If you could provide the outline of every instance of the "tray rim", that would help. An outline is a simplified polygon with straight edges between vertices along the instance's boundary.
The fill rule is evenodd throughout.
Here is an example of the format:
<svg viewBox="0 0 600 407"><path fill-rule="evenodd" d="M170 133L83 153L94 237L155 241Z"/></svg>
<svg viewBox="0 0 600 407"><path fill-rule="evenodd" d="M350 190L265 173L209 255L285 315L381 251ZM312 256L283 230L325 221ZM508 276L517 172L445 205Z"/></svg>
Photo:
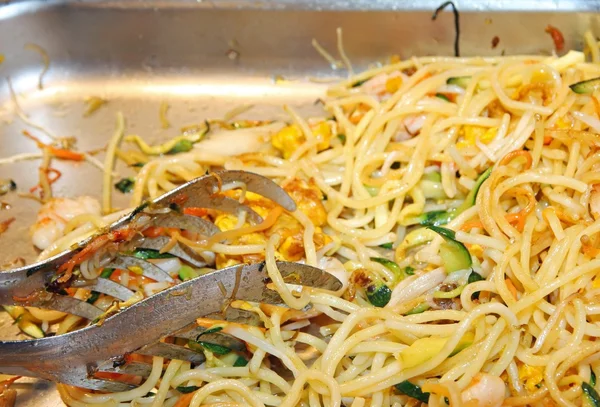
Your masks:
<svg viewBox="0 0 600 407"><path fill-rule="evenodd" d="M250 9L269 10L343 11L369 11L408 12L433 11L444 2L439 0L283 0L126 0L0 0L0 20L25 13L40 11L41 9L64 6L75 7L120 9L171 9L186 8L244 10ZM460 12L479 13L517 12L522 13L559 13L600 12L600 0L570 0L566 1L546 0L455 0L455 4Z"/></svg>

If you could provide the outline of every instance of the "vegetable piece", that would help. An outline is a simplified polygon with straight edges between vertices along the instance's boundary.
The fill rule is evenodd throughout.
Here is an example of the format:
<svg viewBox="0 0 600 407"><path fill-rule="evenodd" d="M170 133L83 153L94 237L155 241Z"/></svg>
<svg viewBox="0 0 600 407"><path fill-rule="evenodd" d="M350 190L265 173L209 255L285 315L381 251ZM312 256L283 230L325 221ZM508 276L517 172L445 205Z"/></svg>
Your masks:
<svg viewBox="0 0 600 407"><path fill-rule="evenodd" d="M415 220L420 224L425 226L430 225L438 226L447 224L456 216L454 211L442 211L433 211L424 213L416 217Z"/></svg>
<svg viewBox="0 0 600 407"><path fill-rule="evenodd" d="M3 195L7 194L9 192L16 190L17 186L15 182L13 180L9 179L0 179L0 196Z"/></svg>
<svg viewBox="0 0 600 407"><path fill-rule="evenodd" d="M386 243L379 246L380 247L386 249L392 250L393 248L393 243Z"/></svg>
<svg viewBox="0 0 600 407"><path fill-rule="evenodd" d="M440 183L441 181L441 176L440 172L435 171L433 172L425 173L422 178L424 180L433 181L431 182L436 182Z"/></svg>
<svg viewBox="0 0 600 407"><path fill-rule="evenodd" d="M424 337L416 340L408 347L400 351L397 357L402 363L403 368L406 369L419 365L436 356L443 348L449 339L446 337ZM450 356L453 356L473 343L474 339L474 334L470 332L467 332L458 343Z"/></svg>
<svg viewBox="0 0 600 407"><path fill-rule="evenodd" d="M596 385L596 376L593 370L591 370L590 385L593 387L597 386Z"/></svg>
<svg viewBox="0 0 600 407"><path fill-rule="evenodd" d="M141 249L137 248L139 249L135 249L134 254L135 257L145 260L150 259L158 259L169 258L176 257L171 254L167 253L161 253L157 250L149 249Z"/></svg>
<svg viewBox="0 0 600 407"><path fill-rule="evenodd" d="M458 207L454 216L455 217L466 210L475 205L477 195L479 190L481 186L489 177L491 173L493 168L490 167L480 175L476 181L475 185L469 193L463 203Z"/></svg>
<svg viewBox="0 0 600 407"><path fill-rule="evenodd" d="M183 281L186 281L192 279L202 274L198 272L198 271L189 266L185 265L179 269L178 274L179 278Z"/></svg>
<svg viewBox="0 0 600 407"><path fill-rule="evenodd" d="M462 76L460 77L452 77L448 78L446 82L447 84L456 85L465 88L467 87L472 77L468 76Z"/></svg>
<svg viewBox="0 0 600 407"><path fill-rule="evenodd" d="M434 226L440 226L448 223L466 210L475 205L476 197L481 186L490 176L492 168L490 167L480 175L476 181L474 188L469 193L463 202L459 207L451 209L447 211L434 211L423 214L416 218L418 219L419 223L425 226L433 225Z"/></svg>
<svg viewBox="0 0 600 407"><path fill-rule="evenodd" d="M25 308L20 306L13 306L3 305L4 310L15 320L25 313Z"/></svg>
<svg viewBox="0 0 600 407"><path fill-rule="evenodd" d="M561 51L564 47L565 40L561 31L555 27L551 26L553 25L548 25L546 29L545 30L546 33L549 33L553 40L556 51Z"/></svg>
<svg viewBox="0 0 600 407"><path fill-rule="evenodd" d="M569 86L572 91L578 94L589 94L593 93L596 89L600 88L600 77L590 79L578 82Z"/></svg>
<svg viewBox="0 0 600 407"><path fill-rule="evenodd" d="M229 348L224 346L212 343L201 341L196 341L190 340L188 343L189 348L195 351L202 351L206 350L217 355L225 355L231 352Z"/></svg>
<svg viewBox="0 0 600 407"><path fill-rule="evenodd" d="M345 144L346 140L346 135L344 134L338 134L337 136L340 141L344 144Z"/></svg>
<svg viewBox="0 0 600 407"><path fill-rule="evenodd" d="M201 387L195 386L177 386L176 389L179 392L183 394L186 394L191 393L199 389Z"/></svg>
<svg viewBox="0 0 600 407"><path fill-rule="evenodd" d="M428 243L436 237L436 233L433 231L426 228L420 228L414 230L407 234L402 242L397 249L397 255L396 259L400 258L401 260L404 256L402 255L405 251L420 245ZM402 254L400 257L398 254Z"/></svg>
<svg viewBox="0 0 600 407"><path fill-rule="evenodd" d="M436 97L441 99L447 102L451 102L449 98L443 94L441 93L436 93L435 96Z"/></svg>
<svg viewBox="0 0 600 407"><path fill-rule="evenodd" d="M444 243L440 247L440 254L444 266L447 273L451 273L456 271L470 268L472 264L472 259L470 254L467 249L462 243L455 240L455 235L454 231L436 226L426 226L430 229L441 235L444 239Z"/></svg>
<svg viewBox="0 0 600 407"><path fill-rule="evenodd" d="M372 186L364 185L365 190L366 189L370 196L374 197L378 195L379 193L379 188L377 187Z"/></svg>
<svg viewBox="0 0 600 407"><path fill-rule="evenodd" d="M129 177L130 178L124 178L122 179L118 182L114 184L114 187L122 193L129 193L133 190L135 183L134 179Z"/></svg>
<svg viewBox="0 0 600 407"><path fill-rule="evenodd" d="M114 269L110 268L104 268L100 275L100 277L105 278L110 278L114 271Z"/></svg>
<svg viewBox="0 0 600 407"><path fill-rule="evenodd" d="M470 284L474 282L485 280L485 278L479 274L474 271L472 271L468 278L468 284Z"/></svg>
<svg viewBox="0 0 600 407"><path fill-rule="evenodd" d="M239 355L238 357L235 362L234 361L233 367L243 367L247 366L248 362L249 361Z"/></svg>
<svg viewBox="0 0 600 407"><path fill-rule="evenodd" d="M91 97L87 97L84 101L86 103L87 107L83 114L84 117L89 117L101 107L107 103L107 100L97 96L89 96Z"/></svg>
<svg viewBox="0 0 600 407"><path fill-rule="evenodd" d="M588 407L600 407L600 396L593 386L592 386L586 382L582 382L582 391L583 395L582 398L583 406Z"/></svg>
<svg viewBox="0 0 600 407"><path fill-rule="evenodd" d="M421 387L412 383L408 381L404 381L395 385L396 390L402 394L406 395L415 399L423 403L428 403L429 399L430 393L424 393L421 389Z"/></svg>
<svg viewBox="0 0 600 407"><path fill-rule="evenodd" d="M367 287L366 291L368 300L372 303L371 304L377 307L384 307L390 301L392 292L386 284L382 283L377 284L373 284Z"/></svg>
<svg viewBox="0 0 600 407"><path fill-rule="evenodd" d="M406 276L406 275L403 271L398 265L398 264L390 260L385 258L375 257L371 257L370 260L378 263L381 264L387 268L394 273L396 280L396 282L400 281L407 277Z"/></svg>
<svg viewBox="0 0 600 407"><path fill-rule="evenodd" d="M430 305L425 302L418 305L411 310L406 313L405 315L412 315L421 313L427 311L429 308L430 310Z"/></svg>
<svg viewBox="0 0 600 407"><path fill-rule="evenodd" d="M32 322L28 314L22 313L16 320L18 326L21 331L37 339L45 337L44 331L36 324Z"/></svg>
<svg viewBox="0 0 600 407"><path fill-rule="evenodd" d="M193 147L193 142L189 140L185 139L181 139L166 153L171 155L174 154L190 151Z"/></svg>
<svg viewBox="0 0 600 407"><path fill-rule="evenodd" d="M204 331L197 336L196 341L198 341L198 337L199 338L203 335L205 335L219 332L224 329L223 328L222 326L214 326Z"/></svg>
<svg viewBox="0 0 600 407"><path fill-rule="evenodd" d="M85 301L90 304L94 304L97 299L99 298L100 294L100 293L96 291L92 291L90 297Z"/></svg>

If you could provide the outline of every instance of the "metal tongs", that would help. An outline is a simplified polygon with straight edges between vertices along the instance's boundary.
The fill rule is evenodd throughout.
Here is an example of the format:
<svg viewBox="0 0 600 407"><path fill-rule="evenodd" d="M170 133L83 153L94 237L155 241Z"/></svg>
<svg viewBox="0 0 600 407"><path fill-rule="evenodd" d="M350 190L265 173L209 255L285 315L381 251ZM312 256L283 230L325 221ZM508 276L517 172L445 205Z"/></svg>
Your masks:
<svg viewBox="0 0 600 407"><path fill-rule="evenodd" d="M242 310L223 308L224 304L236 299L257 303L284 304L277 292L267 288L268 276L263 263L247 265L237 265L205 274L173 286L138 302L104 319L102 324L92 323L81 329L65 334L24 341L0 341L0 373L37 377L89 389L114 392L130 389L133 385L119 381L119 375L98 375L99 372L124 374L145 377L150 374L152 365L126 355L137 354L190 361L194 366L204 362L204 353L185 347L185 341L171 338L195 339L206 330L194 324L197 317L231 320L244 317ZM23 305L61 311L95 321L105 313L102 309L66 294L65 287L84 287L125 302L135 294L127 287L104 277L86 281L77 271L66 282L58 283L57 271L102 236L117 234L132 227L141 228L150 226L174 228L209 238L220 231L216 226L203 218L184 214L186 208L207 208L233 213L245 212L246 220L256 224L263 219L249 207L220 193L230 187L236 187L257 193L294 212L296 204L283 189L265 177L242 171L223 171L193 180L138 208L113 224L101 233L84 240L75 247L44 261L10 271L0 273L0 305ZM164 236L140 238L140 232L135 239L121 242L101 260L102 267L120 269L138 267L144 276L156 281L176 282L173 277L149 261L131 255L133 249L143 248L161 250L170 238ZM291 276L296 284L336 291L342 286L338 279L319 269L297 263L277 262L282 277ZM184 263L199 267L205 266L207 260L189 246L178 243L167 251ZM208 333L202 336L202 341L223 344L232 349L245 350L245 343L222 333Z"/></svg>

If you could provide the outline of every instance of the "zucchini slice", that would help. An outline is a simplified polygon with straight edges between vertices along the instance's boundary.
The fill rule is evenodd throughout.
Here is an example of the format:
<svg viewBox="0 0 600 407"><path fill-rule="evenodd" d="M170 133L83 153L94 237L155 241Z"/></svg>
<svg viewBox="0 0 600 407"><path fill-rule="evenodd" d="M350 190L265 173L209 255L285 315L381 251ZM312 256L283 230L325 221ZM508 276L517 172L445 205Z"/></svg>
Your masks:
<svg viewBox="0 0 600 407"><path fill-rule="evenodd" d="M598 78L594 78L576 83L569 86L572 91L578 94L589 94L593 93L596 89L600 88L600 77L596 77Z"/></svg>
<svg viewBox="0 0 600 407"><path fill-rule="evenodd" d="M426 226L440 235L444 238L444 242L440 248L440 255L447 274L460 270L469 269L472 265L472 259L466 247L462 243L455 240L455 232L448 229L431 225L433 226Z"/></svg>
<svg viewBox="0 0 600 407"><path fill-rule="evenodd" d="M589 384L585 382L582 382L582 394L583 392L582 398L583 406L588 407L600 407L600 396L596 390Z"/></svg>
<svg viewBox="0 0 600 407"><path fill-rule="evenodd" d="M37 339L45 337L44 331L36 324L31 321L27 314L21 314L16 320L18 326L21 331L32 337Z"/></svg>
<svg viewBox="0 0 600 407"><path fill-rule="evenodd" d="M479 176L473 188L459 207L450 209L446 211L433 211L422 214L415 218L417 222L424 226L440 226L448 223L466 210L475 205L476 198L481 186L489 177L492 171L492 167L490 167Z"/></svg>
<svg viewBox="0 0 600 407"><path fill-rule="evenodd" d="M461 87L466 88L471 80L471 76L462 76L460 77L451 77L447 79L446 83L449 84L453 85L457 85Z"/></svg>
<svg viewBox="0 0 600 407"><path fill-rule="evenodd" d="M377 284L373 284L368 286L365 291L366 291L367 297L370 303L376 307L383 308L390 301L392 292L386 284L382 283Z"/></svg>
<svg viewBox="0 0 600 407"><path fill-rule="evenodd" d="M408 381L404 381L395 385L396 390L400 393L406 395L415 399L423 403L428 403L429 399L430 393L424 393L420 386L414 384Z"/></svg>

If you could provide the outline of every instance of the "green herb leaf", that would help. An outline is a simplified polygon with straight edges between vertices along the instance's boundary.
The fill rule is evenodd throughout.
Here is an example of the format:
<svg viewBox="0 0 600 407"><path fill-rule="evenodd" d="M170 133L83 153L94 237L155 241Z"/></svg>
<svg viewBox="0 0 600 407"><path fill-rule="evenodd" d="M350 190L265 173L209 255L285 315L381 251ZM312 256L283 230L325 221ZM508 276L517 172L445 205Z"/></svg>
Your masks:
<svg viewBox="0 0 600 407"><path fill-rule="evenodd" d="M208 329L201 333L197 336L196 341L198 341L198 337L199 338L203 335L205 335L219 332L224 329L223 328L222 326L215 326Z"/></svg>
<svg viewBox="0 0 600 407"><path fill-rule="evenodd" d="M94 304L97 299L99 298L100 294L100 293L96 291L92 291L90 297L85 301L90 304Z"/></svg>
<svg viewBox="0 0 600 407"><path fill-rule="evenodd" d="M233 365L233 367L243 367L247 366L248 362L246 359L240 356L236 359L236 360Z"/></svg>
<svg viewBox="0 0 600 407"><path fill-rule="evenodd" d="M474 271L472 271L468 278L468 284L470 284L479 281L485 280L482 276Z"/></svg>
<svg viewBox="0 0 600 407"><path fill-rule="evenodd" d="M408 275L414 275L414 273L415 269L413 267L409 266L408 266L403 269L403 272Z"/></svg>
<svg viewBox="0 0 600 407"><path fill-rule="evenodd" d="M177 142L172 149L167 152L167 154L175 154L190 151L193 147L193 143L190 141L186 139L182 139Z"/></svg>
<svg viewBox="0 0 600 407"><path fill-rule="evenodd" d="M392 250L393 248L393 243L386 243L379 246L380 247L385 249Z"/></svg>
<svg viewBox="0 0 600 407"><path fill-rule="evenodd" d="M150 259L158 259L171 258L176 257L171 254L167 253L161 253L157 250L149 249L135 249L134 253L134 257L145 260Z"/></svg>
<svg viewBox="0 0 600 407"><path fill-rule="evenodd" d="M224 346L207 342L199 341L198 343L207 350L215 354L220 355L225 355L232 351L228 348Z"/></svg>
<svg viewBox="0 0 600 407"><path fill-rule="evenodd" d="M129 193L133 190L135 183L135 182L133 178L123 178L118 182L114 184L114 187L122 193Z"/></svg>
<svg viewBox="0 0 600 407"><path fill-rule="evenodd" d="M410 397L414 398L423 403L428 403L429 399L430 393L425 393L421 390L420 386L413 384L407 380L402 382L395 385L396 390L402 394L406 395Z"/></svg>
<svg viewBox="0 0 600 407"><path fill-rule="evenodd" d="M596 376L593 370L591 370L590 386L595 387L596 385Z"/></svg>
<svg viewBox="0 0 600 407"><path fill-rule="evenodd" d="M369 79L365 79L365 80L358 81L352 84L351 87L354 88L358 87L362 85L368 80L370 79L369 77Z"/></svg>
<svg viewBox="0 0 600 407"><path fill-rule="evenodd" d="M177 385L176 390L183 394L186 394L191 393L199 389L201 387L195 386L178 386Z"/></svg>
<svg viewBox="0 0 600 407"><path fill-rule="evenodd" d="M443 94L441 93L436 93L435 95L436 97L441 99L447 102L451 102L449 98Z"/></svg>
<svg viewBox="0 0 600 407"><path fill-rule="evenodd" d="M337 136L340 141L345 144L346 140L346 135L344 134L338 134Z"/></svg>
<svg viewBox="0 0 600 407"><path fill-rule="evenodd" d="M101 278L106 278L106 279L110 278L113 273L115 270L112 268L104 268L100 275Z"/></svg>
<svg viewBox="0 0 600 407"><path fill-rule="evenodd" d="M372 285L367 287L366 291L367 293L367 297L371 304L377 307L384 307L390 301L392 292L383 282L380 286Z"/></svg>

